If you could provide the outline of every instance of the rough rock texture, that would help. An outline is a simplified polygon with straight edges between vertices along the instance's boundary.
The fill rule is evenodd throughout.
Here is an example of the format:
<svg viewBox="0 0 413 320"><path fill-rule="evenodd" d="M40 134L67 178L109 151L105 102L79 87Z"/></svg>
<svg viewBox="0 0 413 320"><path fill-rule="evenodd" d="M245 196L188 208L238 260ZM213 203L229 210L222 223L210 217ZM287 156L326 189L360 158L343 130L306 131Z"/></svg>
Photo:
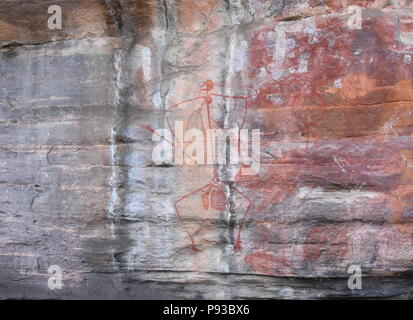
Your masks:
<svg viewBox="0 0 413 320"><path fill-rule="evenodd" d="M227 298L325 298L352 297L413 298L413 286L413 1L291 0L2 0L0 11L0 298ZM205 80L213 80L215 93L230 96L250 96L244 128L261 130L261 171L255 176L238 175L223 183L226 203L221 210L203 205L205 197L195 194L179 204L183 219L178 218L174 202L210 182L213 167L154 164L151 156L154 143L146 125L156 129L165 127L165 112L172 104L202 95L200 87ZM363 290L350 290L347 285L349 265L361 265L363 276ZM49 30L47 8L52 4L62 6L63 30ZM48 290L48 267L55 264L63 269L63 289ZM221 101L218 116L229 126L237 124L237 112L228 101ZM362 6L362 29L349 28L350 5ZM253 204L240 233L240 249L237 245L237 237L249 199ZM218 166L222 180L235 172L230 166ZM190 234L199 250L193 250Z"/></svg>

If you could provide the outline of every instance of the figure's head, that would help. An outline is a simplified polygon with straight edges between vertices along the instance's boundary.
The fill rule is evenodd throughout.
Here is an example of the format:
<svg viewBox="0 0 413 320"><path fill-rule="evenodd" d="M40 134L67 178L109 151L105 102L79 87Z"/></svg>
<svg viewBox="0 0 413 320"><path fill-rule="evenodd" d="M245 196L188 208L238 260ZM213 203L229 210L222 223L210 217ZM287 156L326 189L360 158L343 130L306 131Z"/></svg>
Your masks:
<svg viewBox="0 0 413 320"><path fill-rule="evenodd" d="M204 82L203 82L201 86L201 90L208 91L212 90L214 88L214 84L212 80L208 80Z"/></svg>

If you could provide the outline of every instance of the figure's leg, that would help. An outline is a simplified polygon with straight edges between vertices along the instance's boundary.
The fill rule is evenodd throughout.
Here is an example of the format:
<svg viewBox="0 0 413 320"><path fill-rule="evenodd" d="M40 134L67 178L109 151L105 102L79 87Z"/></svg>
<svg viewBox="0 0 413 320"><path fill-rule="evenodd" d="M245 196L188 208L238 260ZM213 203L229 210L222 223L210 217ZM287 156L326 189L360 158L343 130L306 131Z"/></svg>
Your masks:
<svg viewBox="0 0 413 320"><path fill-rule="evenodd" d="M240 239L241 231L245 221L246 217L247 216L252 205L252 201L243 193L241 191L234 187L234 190L239 193L248 201L248 205L246 210L241 221L238 231L238 233L235 245L235 251L240 251L241 249L241 243Z"/></svg>
<svg viewBox="0 0 413 320"><path fill-rule="evenodd" d="M190 238L191 239L192 247L193 250L198 250L195 245L194 239L193 238L189 231L186 227L185 223L182 218L180 212L178 208L178 203L195 194L202 191L210 186L211 185L210 183L190 193L183 196L174 202L174 206L176 211L176 213L180 221L181 221L186 232Z"/></svg>

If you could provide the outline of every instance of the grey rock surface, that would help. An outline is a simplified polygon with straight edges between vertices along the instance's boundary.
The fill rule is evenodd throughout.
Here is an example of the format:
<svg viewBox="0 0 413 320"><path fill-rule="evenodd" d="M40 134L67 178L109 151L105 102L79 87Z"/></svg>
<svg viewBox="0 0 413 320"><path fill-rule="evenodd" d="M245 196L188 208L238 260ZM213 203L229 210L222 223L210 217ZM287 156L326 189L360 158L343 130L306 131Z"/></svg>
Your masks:
<svg viewBox="0 0 413 320"><path fill-rule="evenodd" d="M71 1L3 0L0 14L0 299L117 299L226 299L413 298L413 243L412 140L413 64L406 63L413 54L412 6L409 1L397 5L391 1L286 1L109 0ZM205 212L196 198L182 205L187 222L178 219L174 201L208 183L212 168L154 164L152 134L143 127L164 128L168 106L200 95L200 84L212 78L218 93L233 96L259 95L253 99L245 127L261 129L261 176L228 183L227 209L222 212ZM363 9L363 30L352 30L347 27L348 6L357 4ZM347 269L351 264L361 265L363 272L363 290L349 290ZM235 240L247 203L234 192L239 189L255 204L241 232L242 249L237 252ZM63 30L49 30L47 9L51 4L62 6ZM48 289L49 266L58 265L63 271L63 289ZM187 229L194 236L200 251L193 251ZM226 111L228 121L236 123L236 112Z"/></svg>

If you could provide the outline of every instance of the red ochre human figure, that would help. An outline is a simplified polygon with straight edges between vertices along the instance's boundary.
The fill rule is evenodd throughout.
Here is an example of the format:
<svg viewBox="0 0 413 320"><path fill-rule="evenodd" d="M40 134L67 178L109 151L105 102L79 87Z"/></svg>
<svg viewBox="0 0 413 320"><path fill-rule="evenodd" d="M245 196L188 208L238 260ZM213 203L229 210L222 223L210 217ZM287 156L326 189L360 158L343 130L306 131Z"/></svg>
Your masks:
<svg viewBox="0 0 413 320"><path fill-rule="evenodd" d="M225 190L227 186L232 189L233 193L237 193L246 200L248 204L239 225L235 241L234 249L237 251L241 250L241 232L248 214L252 205L252 201L242 192L233 185L229 186L228 182L220 180L218 170L218 166L214 164L213 176L209 183L185 195L174 201L174 206L178 218L182 223L190 239L193 250L198 250L193 236L189 230L183 218L179 207L179 203L194 195L201 194L202 207L205 211L211 208L218 211L225 211L227 204L227 195ZM211 113L211 105L213 102L213 97L219 97L227 99L238 99L244 102L242 118L239 127L239 134L244 125L248 109L248 100L256 95L244 97L245 96L232 96L209 92L214 89L214 81L208 80L201 84L200 90L206 94L193 98L174 104L167 110L166 119L167 125L171 131L176 143L167 140L161 136L166 142L170 143L173 147L182 146L183 142L179 141L169 121L168 112L188 102L201 101L201 106L191 113L188 118L188 123L197 116L201 117L202 108L206 108L207 119L205 128L205 124L201 118L203 129L221 129L221 128L214 120ZM147 126L141 126L153 133L157 134L155 130ZM239 152L241 148L240 139L240 133L238 137L237 147ZM238 173L240 176L242 168Z"/></svg>

